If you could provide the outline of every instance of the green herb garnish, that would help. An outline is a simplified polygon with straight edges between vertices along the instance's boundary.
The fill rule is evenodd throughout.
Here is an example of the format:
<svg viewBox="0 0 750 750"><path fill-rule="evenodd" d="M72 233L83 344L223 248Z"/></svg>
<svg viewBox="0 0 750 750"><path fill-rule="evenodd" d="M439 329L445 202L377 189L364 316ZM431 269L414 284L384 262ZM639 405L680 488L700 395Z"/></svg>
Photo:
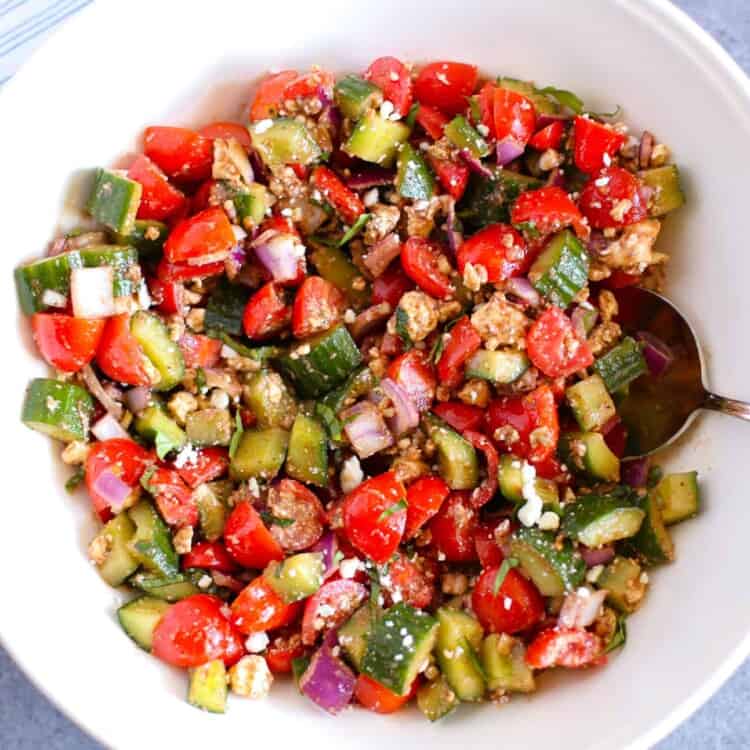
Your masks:
<svg viewBox="0 0 750 750"><path fill-rule="evenodd" d="M576 95L569 91L550 86L540 89L536 92L553 98L561 105L569 109L577 114L581 114L584 110L584 102Z"/></svg>
<svg viewBox="0 0 750 750"><path fill-rule="evenodd" d="M420 106L419 103L413 103L410 108L405 119L405 124L411 129L413 129Z"/></svg>
<svg viewBox="0 0 750 750"><path fill-rule="evenodd" d="M402 341L405 351L411 349L414 345L408 330L409 318L408 313L400 307L397 307L395 315L395 327L396 333Z"/></svg>
<svg viewBox="0 0 750 750"><path fill-rule="evenodd" d="M507 575L511 569L516 567L519 565L519 561L513 557L504 559L500 567L493 583L493 595L496 597Z"/></svg>
<svg viewBox="0 0 750 750"><path fill-rule="evenodd" d="M605 648L604 653L608 653L625 645L627 639L626 616L618 616L615 630Z"/></svg>
<svg viewBox="0 0 750 750"><path fill-rule="evenodd" d="M235 420L236 428L231 437L229 448L229 453L230 459L234 457L238 448L241 438L244 432L244 429L240 412L237 410L235 414Z"/></svg>
<svg viewBox="0 0 750 750"><path fill-rule="evenodd" d="M522 222L513 226L520 232L526 235L530 239L537 239L541 237L541 234L537 227L535 222L531 221L526 222Z"/></svg>
<svg viewBox="0 0 750 750"><path fill-rule="evenodd" d="M205 394L208 390L205 372L202 367L198 367L195 374L195 383L198 390L201 394Z"/></svg>
<svg viewBox="0 0 750 750"><path fill-rule="evenodd" d="M442 354L445 347L445 338L442 332L436 339L429 356L430 361L436 364L439 360Z"/></svg>
<svg viewBox="0 0 750 750"><path fill-rule="evenodd" d="M143 489L153 495L152 487L150 482L152 477L156 470L156 467L152 465L147 468L142 475L140 479L140 484Z"/></svg>
<svg viewBox="0 0 750 750"><path fill-rule="evenodd" d="M371 217L371 214L367 213L362 213L354 223L338 242L338 246L341 247L345 245L349 242L361 232Z"/></svg>
<svg viewBox="0 0 750 750"><path fill-rule="evenodd" d="M67 492L71 493L74 492L83 481L85 477L85 469L83 465L80 465L64 484L64 486Z"/></svg>
<svg viewBox="0 0 750 750"><path fill-rule="evenodd" d="M268 511L261 511L259 514L265 525L268 526L274 525L283 528L293 525L295 523L295 519L276 516Z"/></svg>
<svg viewBox="0 0 750 750"><path fill-rule="evenodd" d="M382 511L378 518L378 523L385 520L396 513L402 510L406 510L408 507L406 500L402 498L398 501Z"/></svg>

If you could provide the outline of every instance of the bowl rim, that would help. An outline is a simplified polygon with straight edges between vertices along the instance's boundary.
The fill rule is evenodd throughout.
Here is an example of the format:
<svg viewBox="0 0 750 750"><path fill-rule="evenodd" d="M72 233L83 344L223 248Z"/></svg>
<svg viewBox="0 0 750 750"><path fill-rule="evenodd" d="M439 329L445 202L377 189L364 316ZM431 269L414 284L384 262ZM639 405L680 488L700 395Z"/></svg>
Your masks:
<svg viewBox="0 0 750 750"><path fill-rule="evenodd" d="M647 26L660 28L663 33L687 47L729 85L724 94L744 104L750 113L750 78L715 38L684 11L670 0L607 0L619 6ZM623 750L646 750L665 738L709 700L732 675L750 656L750 630L725 658L695 691L673 707L671 711L648 730L631 741ZM53 30L45 40L23 63L10 80L6 81L0 91L0 111L5 108L10 109L23 90L29 69L50 65L54 59L55 46L50 41L69 34L71 29L93 23L109 4L106 0L100 0L83 7ZM44 684L43 675L33 671L24 663L23 652L4 636L0 618L0 642L19 670L44 697L71 722L101 745L109 747L108 739L87 716L64 695L53 695Z"/></svg>

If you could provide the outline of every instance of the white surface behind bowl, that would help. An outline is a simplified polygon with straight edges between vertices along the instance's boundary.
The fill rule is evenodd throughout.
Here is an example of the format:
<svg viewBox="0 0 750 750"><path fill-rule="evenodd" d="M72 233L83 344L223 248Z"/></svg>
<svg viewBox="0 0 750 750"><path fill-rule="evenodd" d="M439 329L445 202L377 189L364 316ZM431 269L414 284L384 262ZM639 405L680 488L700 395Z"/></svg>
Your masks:
<svg viewBox="0 0 750 750"><path fill-rule="evenodd" d="M385 718L354 710L334 720L317 711L289 686L276 685L270 700L260 703L233 701L224 718L201 713L185 704L186 678L134 648L113 617L117 598L86 561L85 548L95 528L84 492L71 499L61 488L67 473L47 439L21 427L18 418L25 382L44 371L17 308L10 275L16 263L42 253L61 211L62 189L78 170L114 161L148 124L197 123L239 114L258 78L270 67L305 67L314 62L338 71L361 70L375 57L391 53L410 60L445 58L478 63L486 73L502 73L575 90L596 111L622 104L636 135L645 125L672 146L686 180L689 206L670 220L661 245L673 254L669 292L694 321L706 349L711 385L720 392L750 399L748 346L750 254L746 250L746 166L750 161L750 98L747 81L724 53L679 12L661 1L526 0L441 2L278 2L265 5L216 0L205 2L100 2L56 36L7 87L0 98L0 204L2 211L3 342L2 463L5 491L0 562L5 573L0 618L2 642L41 688L77 721L106 744L123 748L170 746L193 748L238 744L309 748L414 746L596 749L649 745L703 701L749 650L750 612L746 573L750 560L746 476L750 442L747 426L715 415L704 416L670 456L671 467L700 469L706 502L702 518L676 530L678 562L655 573L648 603L629 623L630 641L607 668L541 678L537 696L513 700L508 707L464 707L444 723L429 725L415 712Z"/></svg>

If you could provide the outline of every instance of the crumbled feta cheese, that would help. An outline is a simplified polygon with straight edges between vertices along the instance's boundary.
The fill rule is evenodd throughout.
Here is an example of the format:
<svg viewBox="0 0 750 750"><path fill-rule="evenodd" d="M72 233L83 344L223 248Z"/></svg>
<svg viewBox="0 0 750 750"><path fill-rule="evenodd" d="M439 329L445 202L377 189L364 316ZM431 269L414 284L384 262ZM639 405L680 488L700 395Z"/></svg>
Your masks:
<svg viewBox="0 0 750 750"><path fill-rule="evenodd" d="M552 511L543 512L538 522L538 527L544 531L556 531L559 527L560 523L560 519L558 515Z"/></svg>
<svg viewBox="0 0 750 750"><path fill-rule="evenodd" d="M436 79L441 83L446 86L450 85L450 83L447 77L444 73L439 73L437 74L436 75Z"/></svg>
<svg viewBox="0 0 750 750"><path fill-rule="evenodd" d="M207 574L203 574L197 582L197 586L201 589L206 589L210 587L213 581L211 577Z"/></svg>
<svg viewBox="0 0 750 750"><path fill-rule="evenodd" d="M512 606L513 602L512 598L505 596L503 599L503 606L506 611L510 610Z"/></svg>
<svg viewBox="0 0 750 750"><path fill-rule="evenodd" d="M388 119L394 111L394 107L393 103L388 100L384 100L380 107L380 114L383 119Z"/></svg>
<svg viewBox="0 0 750 750"><path fill-rule="evenodd" d="M221 348L220 353L221 357L225 359L233 359L238 357L238 353L233 349L229 345L223 344Z"/></svg>
<svg viewBox="0 0 750 750"><path fill-rule="evenodd" d="M393 70L390 74L390 80L394 82L398 82L399 78L399 76L397 72Z"/></svg>
<svg viewBox="0 0 750 750"><path fill-rule="evenodd" d="M649 578L648 574L646 571L642 572L639 578L640 583L644 584L644 585L648 583L649 582Z"/></svg>
<svg viewBox="0 0 750 750"><path fill-rule="evenodd" d="M318 607L318 614L322 617L329 617L335 613L335 609L328 604L324 603Z"/></svg>
<svg viewBox="0 0 750 750"><path fill-rule="evenodd" d="M281 215L286 217L290 217L292 216L292 212L291 208L287 207L285 208L284 208L280 211Z"/></svg>
<svg viewBox="0 0 750 750"><path fill-rule="evenodd" d="M231 668L229 673L231 690L237 695L254 699L266 697L270 691L273 680L273 676L264 658L259 655L246 655Z"/></svg>
<svg viewBox="0 0 750 750"><path fill-rule="evenodd" d="M363 195L363 202L366 207L371 207L377 204L379 200L379 192L377 187L373 187Z"/></svg>
<svg viewBox="0 0 750 750"><path fill-rule="evenodd" d="M603 163L605 167L609 167L611 165L612 161L610 155L605 151L603 155Z"/></svg>
<svg viewBox="0 0 750 750"><path fill-rule="evenodd" d="M489 136L490 132L489 127L483 123L481 123L477 125L477 130L481 135L485 137Z"/></svg>
<svg viewBox="0 0 750 750"><path fill-rule="evenodd" d="M257 478L253 477L248 481L247 486L248 490L252 496L258 498L260 495L260 488L258 483Z"/></svg>
<svg viewBox="0 0 750 750"><path fill-rule="evenodd" d="M362 483L364 476L359 460L357 456L352 456L343 463L339 478L342 491L347 494L351 492Z"/></svg>
<svg viewBox="0 0 750 750"><path fill-rule="evenodd" d="M185 467L186 465L195 466L197 463L199 457L199 453L192 444L188 443L180 451L174 459L174 466L179 469Z"/></svg>
<svg viewBox="0 0 750 750"><path fill-rule="evenodd" d="M361 567L361 562L356 558L346 558L339 563L339 571L342 578L348 579L352 579Z"/></svg>
<svg viewBox="0 0 750 750"><path fill-rule="evenodd" d="M408 648L414 644L414 639L412 635L408 634L402 639L402 645L407 648Z"/></svg>
<svg viewBox="0 0 750 750"><path fill-rule="evenodd" d="M349 308L345 312L343 317L346 324L350 325L354 323L356 319L356 314L353 309Z"/></svg>
<svg viewBox="0 0 750 750"><path fill-rule="evenodd" d="M265 650L269 642L269 638L265 632L257 632L249 635L245 642L245 646L248 652L253 653L260 653Z"/></svg>
<svg viewBox="0 0 750 750"><path fill-rule="evenodd" d="M542 515L543 509L543 502L537 493L535 484L536 474L535 468L527 462L524 462L521 469L522 489L522 495L526 502L518 512L518 517L525 527L530 527L538 523Z"/></svg>
<svg viewBox="0 0 750 750"><path fill-rule="evenodd" d="M587 571L586 578L587 582L594 583L598 580L602 573L604 569L603 565L600 564L593 567Z"/></svg>
<svg viewBox="0 0 750 750"><path fill-rule="evenodd" d="M273 125L273 120L269 118L268 119L264 119L257 122L254 129L257 134L261 134L265 132L270 129Z"/></svg>

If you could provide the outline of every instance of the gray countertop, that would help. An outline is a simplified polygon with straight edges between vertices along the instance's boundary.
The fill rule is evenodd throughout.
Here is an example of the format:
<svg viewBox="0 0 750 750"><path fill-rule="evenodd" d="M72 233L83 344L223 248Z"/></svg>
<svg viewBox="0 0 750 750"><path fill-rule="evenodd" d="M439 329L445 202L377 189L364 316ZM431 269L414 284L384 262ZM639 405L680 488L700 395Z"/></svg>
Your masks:
<svg viewBox="0 0 750 750"><path fill-rule="evenodd" d="M19 750L44 748L48 750L100 750L101 746L83 733L54 707L28 681L0 647L0 749ZM750 662L747 662L733 677L704 707L658 746L659 750L725 750L750 747ZM746 0L676 0L676 4L686 10L726 48L746 71L750 72L750 2Z"/></svg>

